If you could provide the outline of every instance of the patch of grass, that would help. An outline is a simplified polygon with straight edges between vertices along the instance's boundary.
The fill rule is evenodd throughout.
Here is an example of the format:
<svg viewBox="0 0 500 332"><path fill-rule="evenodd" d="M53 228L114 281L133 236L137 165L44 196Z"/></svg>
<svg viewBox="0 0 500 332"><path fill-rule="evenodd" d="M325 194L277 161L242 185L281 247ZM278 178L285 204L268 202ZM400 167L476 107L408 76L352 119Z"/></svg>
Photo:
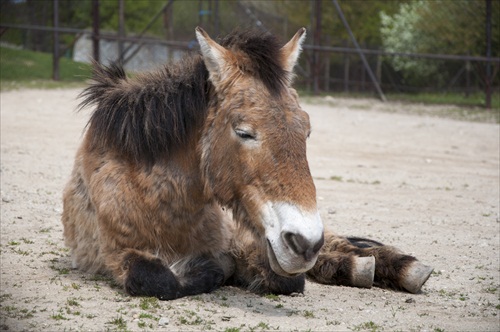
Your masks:
<svg viewBox="0 0 500 332"><path fill-rule="evenodd" d="M11 305L12 306L0 306L0 310L2 311L2 315L4 315L8 317L19 319L25 319L32 318L36 312L36 310L32 310L25 308L19 308L15 306Z"/></svg>
<svg viewBox="0 0 500 332"><path fill-rule="evenodd" d="M179 319L180 324L187 325L200 325L204 322L203 321L199 316L192 317L189 317L181 316Z"/></svg>
<svg viewBox="0 0 500 332"><path fill-rule="evenodd" d="M313 312L312 311L304 310L303 315L306 318L315 318L315 316Z"/></svg>
<svg viewBox="0 0 500 332"><path fill-rule="evenodd" d="M8 293L0 295L0 303L2 303L4 301L12 298L12 294L9 294Z"/></svg>
<svg viewBox="0 0 500 332"><path fill-rule="evenodd" d="M335 181L342 182L343 180L342 176L332 176L331 175L330 180Z"/></svg>
<svg viewBox="0 0 500 332"><path fill-rule="evenodd" d="M90 64L78 63L66 58L61 58L59 63L60 69L60 82L52 81L52 55L53 54L0 47L0 87L2 90L9 89L14 89L22 87L45 88L50 88L65 87L70 83L77 83L82 84L90 75Z"/></svg>
<svg viewBox="0 0 500 332"><path fill-rule="evenodd" d="M118 330L127 330L127 324L125 320L124 320L122 316L120 316L106 323L106 324L115 325Z"/></svg>
<svg viewBox="0 0 500 332"><path fill-rule="evenodd" d="M13 250L14 253L24 256L28 256L30 253L30 251L28 251L20 249Z"/></svg>
<svg viewBox="0 0 500 332"><path fill-rule="evenodd" d="M372 321L367 321L369 322L362 323L353 327L352 330L355 331L367 330L373 332L375 332L382 331L382 327Z"/></svg>
<svg viewBox="0 0 500 332"><path fill-rule="evenodd" d="M270 300L275 301L279 301L280 299L281 298L277 295L273 294L268 294L264 295L264 297Z"/></svg>
<svg viewBox="0 0 500 332"><path fill-rule="evenodd" d="M68 268L62 267L58 267L54 265L51 265L50 268L56 271L61 275L65 275L69 274L70 270Z"/></svg>
<svg viewBox="0 0 500 332"><path fill-rule="evenodd" d="M156 309L160 308L159 300L155 297L143 297L145 298L141 298L139 306L142 310L145 310Z"/></svg>
<svg viewBox="0 0 500 332"><path fill-rule="evenodd" d="M20 239L26 244L34 244L34 241L28 239L24 237Z"/></svg>
<svg viewBox="0 0 500 332"><path fill-rule="evenodd" d="M67 300L67 304L70 306L80 306L80 305L76 298L68 298Z"/></svg>
<svg viewBox="0 0 500 332"><path fill-rule="evenodd" d="M261 321L255 326L250 328L251 331L256 331L254 330L258 329L266 331L270 330L270 328L269 324L266 323Z"/></svg>
<svg viewBox="0 0 500 332"><path fill-rule="evenodd" d="M231 328L227 328L223 331L226 332L240 332L241 329L238 327L229 327Z"/></svg>
<svg viewBox="0 0 500 332"><path fill-rule="evenodd" d="M50 318L54 319L55 320L70 320L64 316L60 311L59 313L51 315Z"/></svg>
<svg viewBox="0 0 500 332"><path fill-rule="evenodd" d="M147 313L140 313L139 315L139 319L151 319L156 320L158 319L151 314Z"/></svg>
<svg viewBox="0 0 500 332"><path fill-rule="evenodd" d="M495 292L499 289L496 287L493 286L485 288L485 291L492 294L497 293Z"/></svg>

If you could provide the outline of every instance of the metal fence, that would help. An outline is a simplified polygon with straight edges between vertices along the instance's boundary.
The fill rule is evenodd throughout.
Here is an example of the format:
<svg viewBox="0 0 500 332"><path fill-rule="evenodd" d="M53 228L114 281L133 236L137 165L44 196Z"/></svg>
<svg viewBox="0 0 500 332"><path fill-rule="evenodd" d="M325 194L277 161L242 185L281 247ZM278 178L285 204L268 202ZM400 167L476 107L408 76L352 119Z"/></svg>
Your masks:
<svg viewBox="0 0 500 332"><path fill-rule="evenodd" d="M345 17L337 0L332 0L329 5L334 6L338 16L349 35L349 40L332 41L321 33L321 6L316 5L322 1L312 2L309 36L304 47L304 55L297 69L297 83L299 87L316 94L324 92L375 93L384 101L386 93L445 92L455 92L467 95L484 91L487 108L491 105L491 93L499 91L500 84L497 75L500 64L500 58L488 56L479 56L436 54L393 53L381 50L379 46L368 46L359 44ZM59 76L59 58L74 46L75 42L83 36L90 36L93 42L93 59L100 60L100 40L112 40L117 42L118 52L115 61L126 63L136 56L143 45L150 44L164 45L171 49L189 51L197 48L193 34L191 39L176 39L171 32L160 38L147 35L149 29L159 22L169 31L173 13L173 0L165 1L164 5L141 31L133 35L126 35L124 29L126 16L122 0L117 0L119 7L119 29L115 32L104 32L100 29L99 0L91 0L92 27L85 29L62 26L58 9L60 0L53 0L51 26L0 22L0 36L5 36L11 31L18 30L42 33L51 36L53 59L53 78L57 80ZM248 2L236 1L229 12L221 13L218 6L219 0L209 1L210 10L204 9L201 1L193 11L199 18L199 23L205 26L214 35L223 34L233 29L223 24L220 16L235 15L242 26L252 26L277 33L284 39L289 38L298 27L294 27L286 18L274 16L248 5ZM441 67L440 80L430 80L424 84L414 84L407 82L400 72L396 71L389 61L391 57L408 57L437 64ZM68 42L61 43L60 35L70 35L74 37ZM207 14L211 16L210 20L204 19ZM177 35L189 35L185 32Z"/></svg>

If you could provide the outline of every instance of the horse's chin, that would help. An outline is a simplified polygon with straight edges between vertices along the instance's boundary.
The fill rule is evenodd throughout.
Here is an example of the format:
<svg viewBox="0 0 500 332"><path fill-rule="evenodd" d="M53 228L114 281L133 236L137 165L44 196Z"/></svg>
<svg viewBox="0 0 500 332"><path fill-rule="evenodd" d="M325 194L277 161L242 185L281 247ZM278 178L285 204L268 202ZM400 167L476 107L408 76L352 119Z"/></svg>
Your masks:
<svg viewBox="0 0 500 332"><path fill-rule="evenodd" d="M267 254L269 261L270 266L273 271L277 274L284 277L293 277L301 273L289 273L284 270L279 263L276 256L274 251L268 239L267 244Z"/></svg>

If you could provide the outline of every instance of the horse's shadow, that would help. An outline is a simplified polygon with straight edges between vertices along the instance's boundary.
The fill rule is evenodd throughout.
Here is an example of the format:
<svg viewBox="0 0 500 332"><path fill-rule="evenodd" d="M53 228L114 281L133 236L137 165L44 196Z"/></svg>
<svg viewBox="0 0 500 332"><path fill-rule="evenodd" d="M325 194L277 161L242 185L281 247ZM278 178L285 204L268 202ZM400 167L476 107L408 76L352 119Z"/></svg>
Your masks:
<svg viewBox="0 0 500 332"><path fill-rule="evenodd" d="M216 309L233 308L247 313L260 314L268 316L283 317L297 314L297 310L288 308L283 300L283 295L279 296L270 294L264 295L255 294L240 288L232 286L222 286L222 287L210 293L189 296L174 300L168 301L158 301L160 308L167 307L177 302L204 303L220 307ZM99 292L106 289L114 294L113 298L128 302L141 301L141 297L134 297L129 295L125 291L112 277L101 274L95 274L83 272L72 268L70 255L52 259L47 261L48 268L54 271L52 280L59 279L62 283L63 287L78 291L85 289L90 292ZM230 320L234 317L229 313L225 315L222 315L222 319ZM289 297L304 296L303 294L294 294Z"/></svg>

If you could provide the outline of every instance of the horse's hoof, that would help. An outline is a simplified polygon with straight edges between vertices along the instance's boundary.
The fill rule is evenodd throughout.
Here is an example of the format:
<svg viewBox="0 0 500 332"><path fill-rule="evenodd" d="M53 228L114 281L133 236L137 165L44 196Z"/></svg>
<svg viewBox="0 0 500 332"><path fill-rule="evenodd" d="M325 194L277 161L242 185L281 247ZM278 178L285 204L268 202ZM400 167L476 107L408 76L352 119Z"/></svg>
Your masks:
<svg viewBox="0 0 500 332"><path fill-rule="evenodd" d="M375 259L372 255L368 257L354 257L353 278L353 286L358 287L366 288L370 288L373 286L375 270Z"/></svg>
<svg viewBox="0 0 500 332"><path fill-rule="evenodd" d="M406 275L402 282L402 285L404 289L411 293L418 293L423 285L429 278L434 268L425 265L418 261L414 261L407 270Z"/></svg>

